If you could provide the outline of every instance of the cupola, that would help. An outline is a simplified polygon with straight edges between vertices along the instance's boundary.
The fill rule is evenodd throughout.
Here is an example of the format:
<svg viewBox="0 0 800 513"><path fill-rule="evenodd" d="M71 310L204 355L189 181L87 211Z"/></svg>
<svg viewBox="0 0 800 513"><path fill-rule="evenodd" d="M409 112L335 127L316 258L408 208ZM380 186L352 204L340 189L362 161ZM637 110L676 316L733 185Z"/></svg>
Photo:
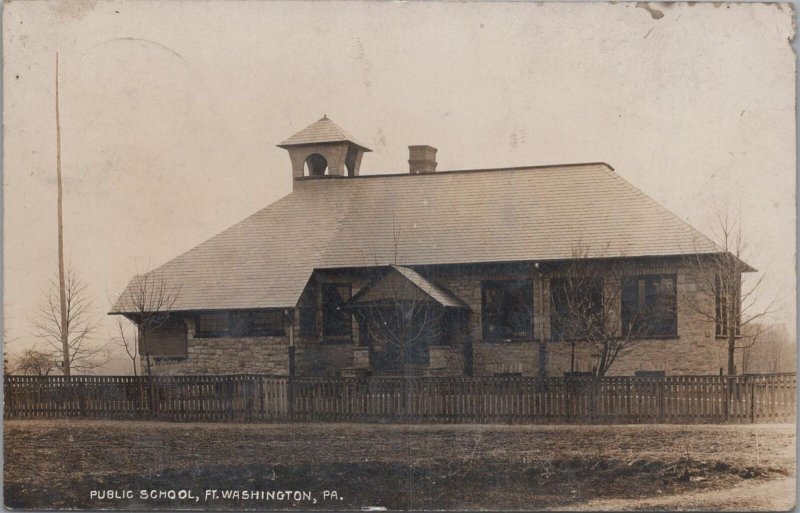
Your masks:
<svg viewBox="0 0 800 513"><path fill-rule="evenodd" d="M361 160L364 153L372 151L360 143L326 116L322 118L276 146L287 149L291 160L294 179L306 177L314 178L329 177L348 177L358 176Z"/></svg>

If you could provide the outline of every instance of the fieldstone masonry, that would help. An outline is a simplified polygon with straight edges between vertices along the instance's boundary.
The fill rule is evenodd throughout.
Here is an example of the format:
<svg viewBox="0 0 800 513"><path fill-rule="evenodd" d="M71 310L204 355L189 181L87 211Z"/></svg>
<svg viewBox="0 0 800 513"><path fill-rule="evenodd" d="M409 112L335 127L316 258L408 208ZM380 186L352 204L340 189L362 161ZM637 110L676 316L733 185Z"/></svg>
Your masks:
<svg viewBox="0 0 800 513"><path fill-rule="evenodd" d="M153 359L150 366L154 374L169 375L225 374L244 374L259 373L281 375L288 375L288 339L284 337L249 337L245 338L195 338L187 342L187 355L185 359ZM143 369L147 363L143 363Z"/></svg>
<svg viewBox="0 0 800 513"><path fill-rule="evenodd" d="M490 266L468 265L420 269L421 273L462 299L469 307L467 338L472 340L473 376L488 376L502 374L539 375L541 353L545 354L547 375L560 376L570 369L572 346L570 342L549 340L549 278L532 265L524 264L511 266ZM725 340L716 340L713 324L687 306L687 297L695 302L714 301L696 289L696 281L678 260L667 264L649 265L631 262L631 274L673 274L677 275L678 333L675 338L640 341L613 364L608 375L630 375L637 371L665 371L668 375L691 374L716 374L726 365ZM250 373L288 374L289 336L279 337L215 338L195 338L193 319L187 320L186 330L177 329L169 336L186 338L186 358L168 358L156 359L150 363L155 374L225 374ZM485 343L481 340L481 281L504 279L529 279L533 281L534 330L532 340ZM369 366L369 348L359 346L358 323L353 320L353 340L333 344L321 342L321 319L318 309L317 336L300 337L298 315L294 321L297 372L301 375L336 376L344 369L364 368ZM462 375L464 367L464 340L454 340L447 346L431 347L428 375ZM370 280L370 271L345 270L318 273L316 284L326 280L352 282L354 294ZM587 344L578 342L575 346L575 371L590 371L597 363L598 357ZM319 295L308 291L303 300L319 308ZM315 287L313 278L308 287ZM539 349L545 343L545 352Z"/></svg>
<svg viewBox="0 0 800 513"><path fill-rule="evenodd" d="M353 359L352 363L353 367L360 368L368 369L370 366L370 349L367 347L355 347L352 354Z"/></svg>

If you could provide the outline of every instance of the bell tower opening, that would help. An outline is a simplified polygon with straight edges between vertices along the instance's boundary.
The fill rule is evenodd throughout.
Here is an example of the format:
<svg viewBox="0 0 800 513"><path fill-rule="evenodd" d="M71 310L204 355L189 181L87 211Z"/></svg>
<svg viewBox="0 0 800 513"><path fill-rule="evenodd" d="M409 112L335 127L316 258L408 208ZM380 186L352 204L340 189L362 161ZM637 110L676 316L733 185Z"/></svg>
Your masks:
<svg viewBox="0 0 800 513"><path fill-rule="evenodd" d="M305 161L306 176L324 176L328 168L328 163L326 158L317 153L315 153L308 156Z"/></svg>
<svg viewBox="0 0 800 513"><path fill-rule="evenodd" d="M325 177L341 178L358 176L363 153L372 151L348 134L332 121L325 116L316 122L297 133L277 146L288 150L292 166L294 180Z"/></svg>

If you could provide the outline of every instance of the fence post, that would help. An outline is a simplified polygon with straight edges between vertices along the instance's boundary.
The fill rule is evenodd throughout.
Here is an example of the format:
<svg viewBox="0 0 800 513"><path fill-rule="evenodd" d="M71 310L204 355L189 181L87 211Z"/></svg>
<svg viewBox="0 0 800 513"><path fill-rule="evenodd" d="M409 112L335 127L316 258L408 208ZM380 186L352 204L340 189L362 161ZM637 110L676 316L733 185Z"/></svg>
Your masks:
<svg viewBox="0 0 800 513"><path fill-rule="evenodd" d="M730 412L730 408L732 383L732 376L728 375L728 376L724 378L724 391L725 389L724 398L724 418L725 422L729 422L730 418L729 416Z"/></svg>
<svg viewBox="0 0 800 513"><path fill-rule="evenodd" d="M294 395L295 389L295 348L292 344L289 348L289 373L287 395L287 406L288 414L290 419L294 419L295 404L294 406L295 393Z"/></svg>
<svg viewBox="0 0 800 513"><path fill-rule="evenodd" d="M407 407L408 383L408 376L402 376L401 379L402 388L401 389L401 399L400 410L401 422L407 421L406 416L408 408Z"/></svg>
<svg viewBox="0 0 800 513"><path fill-rule="evenodd" d="M79 411L79 417L86 417L86 399L85 395L86 391L84 385L84 380L79 380L77 386L78 395ZM70 380L73 380L75 378L70 377Z"/></svg>
<svg viewBox="0 0 800 513"><path fill-rule="evenodd" d="M151 375L147 375L147 379L149 387L149 415L151 419L157 416L158 406L158 393L156 381L155 377Z"/></svg>
<svg viewBox="0 0 800 513"><path fill-rule="evenodd" d="M666 380L657 377L656 386L656 392L658 397L659 417L659 423L663 423L665 418L665 392Z"/></svg>
<svg viewBox="0 0 800 513"><path fill-rule="evenodd" d="M11 393L10 379L8 375L4 375L4 418L10 418L10 415L13 410L12 406L13 400Z"/></svg>
<svg viewBox="0 0 800 513"><path fill-rule="evenodd" d="M631 412L632 392L631 381L629 378L625 383L625 408L626 422L631 422Z"/></svg>
<svg viewBox="0 0 800 513"><path fill-rule="evenodd" d="M254 413L255 401L255 384L251 376L247 376L243 384L245 393L244 416L244 421L252 421L255 417Z"/></svg>
<svg viewBox="0 0 800 513"><path fill-rule="evenodd" d="M149 408L145 401L146 394L145 393L145 384L143 376L139 376L137 380L139 397L139 401L138 416L147 416L147 412Z"/></svg>
<svg viewBox="0 0 800 513"><path fill-rule="evenodd" d="M750 417L751 423L755 423L755 395L754 391L755 387L755 382L748 376L747 380L750 386Z"/></svg>

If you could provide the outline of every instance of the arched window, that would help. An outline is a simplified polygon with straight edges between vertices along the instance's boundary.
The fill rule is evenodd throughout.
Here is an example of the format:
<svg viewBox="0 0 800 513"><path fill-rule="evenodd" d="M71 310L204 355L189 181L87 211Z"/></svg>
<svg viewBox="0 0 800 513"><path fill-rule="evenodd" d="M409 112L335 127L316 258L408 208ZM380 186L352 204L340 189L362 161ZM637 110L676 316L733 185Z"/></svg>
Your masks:
<svg viewBox="0 0 800 513"><path fill-rule="evenodd" d="M328 164L326 159L322 155L314 153L308 156L305 161L305 165L308 176L321 176L325 175L327 170Z"/></svg>

